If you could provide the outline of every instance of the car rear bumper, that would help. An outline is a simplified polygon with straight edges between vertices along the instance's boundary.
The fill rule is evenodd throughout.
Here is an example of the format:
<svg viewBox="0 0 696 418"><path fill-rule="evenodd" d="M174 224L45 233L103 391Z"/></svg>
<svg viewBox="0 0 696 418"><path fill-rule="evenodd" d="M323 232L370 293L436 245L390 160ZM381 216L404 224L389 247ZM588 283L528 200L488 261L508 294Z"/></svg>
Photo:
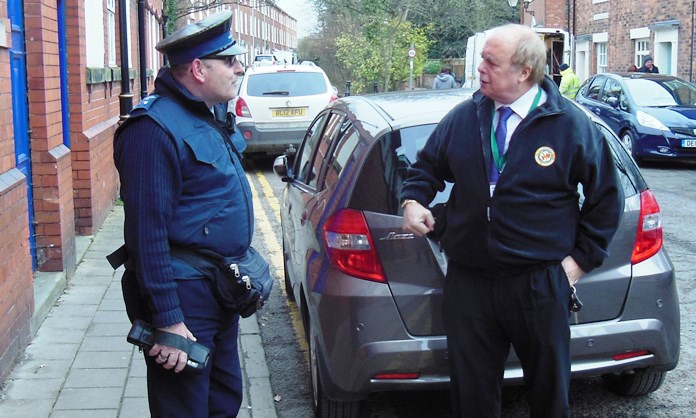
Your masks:
<svg viewBox="0 0 696 418"><path fill-rule="evenodd" d="M247 146L246 153L258 153L258 152L283 154L291 144L297 149L305 134L307 127L296 127L290 128L286 127L268 128L260 129L253 123L238 123L237 127L245 139Z"/></svg>
<svg viewBox="0 0 696 418"><path fill-rule="evenodd" d="M323 340L318 344L324 349L319 352L321 373L327 396L339 400L351 400L364 399L370 392L414 389L421 390L447 387L450 379L445 336L416 337L408 334L392 301L387 302L378 285L371 284L358 293L379 298L346 298L326 293L321 298L322 310L329 309L333 312L333 321L317 324L331 341ZM571 342L572 374L573 378L625 372L636 369L648 368L655 371L672 370L678 363L680 347L680 322L679 303L671 263L663 251L649 260L633 267L633 277L626 304L618 319L571 326ZM521 383L522 370L512 349L505 374L505 384ZM378 379L374 376L388 373L418 373L418 377L411 379ZM362 319L377 317L383 332L369 333L370 324ZM614 358L630 352L644 353L631 358ZM361 336L356 336L355 329L361 329ZM383 324L392 324L387 330Z"/></svg>

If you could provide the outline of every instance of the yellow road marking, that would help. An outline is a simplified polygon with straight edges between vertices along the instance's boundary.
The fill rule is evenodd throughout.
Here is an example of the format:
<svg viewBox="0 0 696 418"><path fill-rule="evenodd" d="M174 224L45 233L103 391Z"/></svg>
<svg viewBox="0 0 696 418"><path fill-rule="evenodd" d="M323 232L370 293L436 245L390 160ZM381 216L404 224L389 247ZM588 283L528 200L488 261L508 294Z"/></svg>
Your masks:
<svg viewBox="0 0 696 418"><path fill-rule="evenodd" d="M247 172L247 176L251 189L253 198L255 218L263 241L268 249L268 260L271 265L274 272L277 284L281 287L285 302L289 309L292 323L300 345L301 350L308 354L308 347L306 341L301 315L296 304L289 301L286 296L284 274L283 257L281 239L281 233L276 234L273 230L269 221L269 216L266 211L266 207L261 202L260 196L257 192L249 172ZM280 204L270 184L262 171L253 169L253 173L257 180L261 186L261 191L270 210L276 225L280 226Z"/></svg>

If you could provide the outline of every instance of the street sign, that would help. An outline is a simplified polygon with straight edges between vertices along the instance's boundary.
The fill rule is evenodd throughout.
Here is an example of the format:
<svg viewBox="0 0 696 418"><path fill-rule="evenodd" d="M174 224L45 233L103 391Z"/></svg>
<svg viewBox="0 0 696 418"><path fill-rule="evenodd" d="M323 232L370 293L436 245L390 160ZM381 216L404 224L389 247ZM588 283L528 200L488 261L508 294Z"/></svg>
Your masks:
<svg viewBox="0 0 696 418"><path fill-rule="evenodd" d="M408 54L410 58L414 58L416 56L416 52L415 48L410 48L409 52Z"/></svg>

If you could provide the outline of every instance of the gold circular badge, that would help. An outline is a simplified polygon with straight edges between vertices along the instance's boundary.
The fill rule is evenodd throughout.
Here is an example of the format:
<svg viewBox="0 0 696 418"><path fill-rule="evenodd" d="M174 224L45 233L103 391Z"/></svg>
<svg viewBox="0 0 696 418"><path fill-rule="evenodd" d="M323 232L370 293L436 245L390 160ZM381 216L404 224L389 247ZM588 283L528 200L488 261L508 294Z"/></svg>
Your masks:
<svg viewBox="0 0 696 418"><path fill-rule="evenodd" d="M545 167L552 165L555 161L555 151L551 148L547 146L542 146L535 151L535 160L538 165Z"/></svg>

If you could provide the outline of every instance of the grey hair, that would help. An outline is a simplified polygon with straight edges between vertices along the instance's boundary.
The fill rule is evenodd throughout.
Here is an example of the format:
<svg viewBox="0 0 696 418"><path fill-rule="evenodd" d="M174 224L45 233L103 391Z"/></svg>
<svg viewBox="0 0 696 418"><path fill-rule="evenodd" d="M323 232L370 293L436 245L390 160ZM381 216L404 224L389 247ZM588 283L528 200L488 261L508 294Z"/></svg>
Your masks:
<svg viewBox="0 0 696 418"><path fill-rule="evenodd" d="M521 68L527 66L531 68L530 78L539 85L545 76L545 69L547 61L547 49L545 44L541 37L529 27L517 24L507 24L502 26L495 28L493 33L504 37L516 41L515 49L511 59L511 65L517 68Z"/></svg>

